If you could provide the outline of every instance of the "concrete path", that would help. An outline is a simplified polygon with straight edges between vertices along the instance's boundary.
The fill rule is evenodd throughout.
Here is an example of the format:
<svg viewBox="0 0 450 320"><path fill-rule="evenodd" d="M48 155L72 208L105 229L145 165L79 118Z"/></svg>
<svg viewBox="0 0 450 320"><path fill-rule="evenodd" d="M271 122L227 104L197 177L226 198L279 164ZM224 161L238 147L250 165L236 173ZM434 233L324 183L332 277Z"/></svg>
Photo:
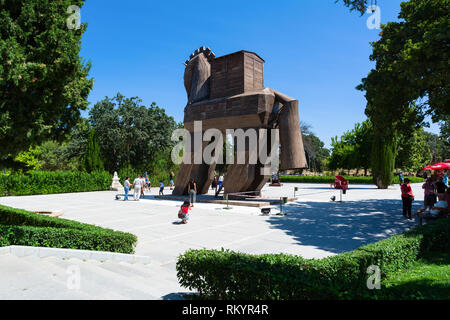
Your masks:
<svg viewBox="0 0 450 320"><path fill-rule="evenodd" d="M79 221L132 233L138 236L136 254L149 256L154 267L169 271L168 278L177 285L175 265L178 256L190 248L205 248L214 249L225 248L248 253L287 253L301 255L306 258L320 258L355 249L362 245L382 239L415 226L417 222L402 219L399 185L386 190L379 190L369 185L353 185L343 198L343 203L331 202L330 197L334 195L339 199L339 191L332 190L328 184L284 184L283 187L265 187L262 194L267 197L294 196L294 187L299 187L299 200L284 206L288 216L261 216L260 208L235 207L230 210L224 210L222 205L197 203L193 209L190 222L185 225L178 224L177 213L181 202L154 199L150 194L140 201L114 201L116 192L100 192L0 198L0 204L31 210L64 210L63 218ZM413 210L422 205L423 195L420 183L412 186L416 197ZM155 297L159 298L176 293L168 288L155 293ZM278 212L274 205L272 213ZM156 194L157 190L153 189L151 194Z"/></svg>

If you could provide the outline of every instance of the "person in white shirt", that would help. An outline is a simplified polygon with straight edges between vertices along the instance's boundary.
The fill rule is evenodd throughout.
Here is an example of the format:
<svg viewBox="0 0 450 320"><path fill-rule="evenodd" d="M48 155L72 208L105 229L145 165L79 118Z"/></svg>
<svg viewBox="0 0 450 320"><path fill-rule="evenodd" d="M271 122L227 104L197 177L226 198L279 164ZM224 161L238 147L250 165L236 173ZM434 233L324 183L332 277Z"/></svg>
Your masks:
<svg viewBox="0 0 450 320"><path fill-rule="evenodd" d="M135 201L139 201L141 194L142 181L140 176L139 176L134 180L133 184L134 188L134 199Z"/></svg>

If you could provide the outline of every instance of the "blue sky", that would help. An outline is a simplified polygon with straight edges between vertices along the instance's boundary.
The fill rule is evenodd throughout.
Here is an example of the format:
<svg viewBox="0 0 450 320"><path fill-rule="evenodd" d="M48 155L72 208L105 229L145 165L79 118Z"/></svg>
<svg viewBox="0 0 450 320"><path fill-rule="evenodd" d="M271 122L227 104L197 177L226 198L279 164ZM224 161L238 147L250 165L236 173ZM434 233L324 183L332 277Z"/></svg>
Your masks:
<svg viewBox="0 0 450 320"><path fill-rule="evenodd" d="M329 148L331 138L353 128L355 123L365 120L365 101L363 93L354 89L373 66L369 59L371 48L369 42L379 39L379 30L369 30L366 25L368 14L361 16L333 0L303 0L281 1L266 0L252 1L209 1L87 0L81 11L82 21L88 23L88 28L83 38L82 58L93 63L90 75L96 80L89 98L92 106L106 96L112 97L119 91L126 96L139 96L145 105L149 105L154 101L177 121L181 122L186 101L186 94L183 84L184 62L194 50L203 45L209 47L219 56L241 50L256 51L265 61L265 86L275 89L299 100L300 120L313 126L313 131ZM381 23L396 20L400 9L400 0L377 0L381 10ZM436 126L430 131L437 132Z"/></svg>

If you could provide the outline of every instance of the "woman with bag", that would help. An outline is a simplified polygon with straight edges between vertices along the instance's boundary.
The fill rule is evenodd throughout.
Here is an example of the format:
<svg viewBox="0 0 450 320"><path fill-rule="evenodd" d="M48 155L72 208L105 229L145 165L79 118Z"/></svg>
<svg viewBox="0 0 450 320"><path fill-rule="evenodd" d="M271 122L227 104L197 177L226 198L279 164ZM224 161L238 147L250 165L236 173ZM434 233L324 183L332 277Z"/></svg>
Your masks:
<svg viewBox="0 0 450 320"><path fill-rule="evenodd" d="M414 195L413 194L412 189L409 183L411 181L407 178L405 178L402 185L401 186L402 197L403 209L403 217L405 218L412 219L412 203L414 199Z"/></svg>

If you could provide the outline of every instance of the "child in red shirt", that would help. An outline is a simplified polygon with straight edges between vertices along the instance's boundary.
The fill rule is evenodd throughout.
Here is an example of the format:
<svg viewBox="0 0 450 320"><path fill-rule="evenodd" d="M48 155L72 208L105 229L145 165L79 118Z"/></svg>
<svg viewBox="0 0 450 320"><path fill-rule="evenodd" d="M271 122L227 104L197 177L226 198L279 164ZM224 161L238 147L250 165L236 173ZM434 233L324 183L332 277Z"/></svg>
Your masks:
<svg viewBox="0 0 450 320"><path fill-rule="evenodd" d="M178 214L178 216L181 220L182 218L182 223L185 224L187 223L190 217L189 216L189 210L191 209L190 202L188 201L184 201L183 205L182 205Z"/></svg>
<svg viewBox="0 0 450 320"><path fill-rule="evenodd" d="M403 209L403 217L406 218L408 214L408 219L412 220L412 212L411 214L412 208L412 203L414 199L414 195L413 194L412 189L409 183L410 182L408 178L406 178L401 186L402 197Z"/></svg>

